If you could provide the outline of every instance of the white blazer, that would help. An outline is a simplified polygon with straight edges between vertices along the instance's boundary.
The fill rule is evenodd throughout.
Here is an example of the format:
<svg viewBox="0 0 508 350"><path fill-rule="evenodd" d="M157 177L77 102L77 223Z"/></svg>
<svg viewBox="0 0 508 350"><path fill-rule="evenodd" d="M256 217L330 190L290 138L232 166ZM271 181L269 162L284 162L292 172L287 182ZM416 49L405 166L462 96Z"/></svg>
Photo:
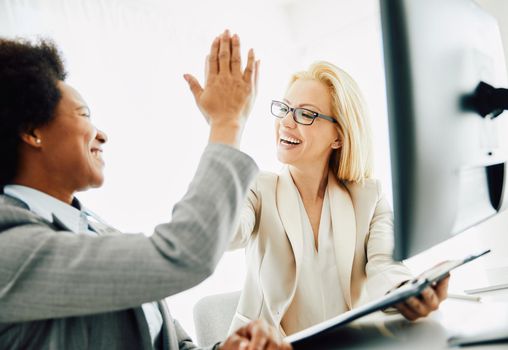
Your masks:
<svg viewBox="0 0 508 350"><path fill-rule="evenodd" d="M281 174L261 173L250 189L239 227L231 242L230 249L246 248L247 274L237 309L230 327L230 334L252 320L263 319L284 334L280 323L294 296L301 266L303 248L302 231L297 189L289 172L289 167L285 167ZM394 245L392 210L381 192L379 181L369 179L362 185L354 183L339 183L331 172L328 178L327 190L329 195L335 249L340 282L348 309L385 294L391 288L412 277L409 271L403 264L393 261L392 256Z"/></svg>

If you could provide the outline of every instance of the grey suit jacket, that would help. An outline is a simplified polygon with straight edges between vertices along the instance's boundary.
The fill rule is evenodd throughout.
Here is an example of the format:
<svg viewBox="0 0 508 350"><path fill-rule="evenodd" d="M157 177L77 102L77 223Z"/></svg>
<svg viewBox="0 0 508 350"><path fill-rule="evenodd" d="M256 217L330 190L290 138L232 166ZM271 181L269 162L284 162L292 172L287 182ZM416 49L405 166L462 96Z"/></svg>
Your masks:
<svg viewBox="0 0 508 350"><path fill-rule="evenodd" d="M116 230L105 226L94 226L100 236L78 235L72 234L58 221L49 222L29 211L24 203L0 194L0 349L91 349L95 350L132 349L153 349L147 324L140 306L144 303L162 299L195 286L211 274L227 246L235 226L250 183L257 173L257 167L250 157L228 146L213 143L205 149L197 171L183 199L174 206L171 221L157 226L152 236L148 237L142 234L118 235ZM164 304L158 302L165 322L156 348L167 350L196 348L177 322L173 320Z"/></svg>

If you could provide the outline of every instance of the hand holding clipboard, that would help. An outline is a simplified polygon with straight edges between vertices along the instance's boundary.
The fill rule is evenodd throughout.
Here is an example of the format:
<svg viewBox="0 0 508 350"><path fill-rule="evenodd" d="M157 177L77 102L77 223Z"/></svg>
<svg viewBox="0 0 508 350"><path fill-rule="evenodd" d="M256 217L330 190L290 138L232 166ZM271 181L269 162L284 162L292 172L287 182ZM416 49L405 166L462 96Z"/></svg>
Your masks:
<svg viewBox="0 0 508 350"><path fill-rule="evenodd" d="M412 297L418 297L428 287L442 280L448 276L450 271L462 265L490 252L490 249L479 254L471 255L459 260L447 260L425 271L417 277L382 297L378 299L337 316L333 318L286 337L285 341L290 343L294 346L306 343L312 343L314 338L329 333L354 321L368 314L391 307L406 301Z"/></svg>
<svg viewBox="0 0 508 350"><path fill-rule="evenodd" d="M427 270L414 279L403 284L415 285L422 291L416 296L412 296L395 305L396 309L409 320L415 320L421 317L425 317L431 312L437 309L440 302L447 298L448 277L450 271L489 252L490 250L475 255L471 255L463 259L457 260L450 260L444 261Z"/></svg>

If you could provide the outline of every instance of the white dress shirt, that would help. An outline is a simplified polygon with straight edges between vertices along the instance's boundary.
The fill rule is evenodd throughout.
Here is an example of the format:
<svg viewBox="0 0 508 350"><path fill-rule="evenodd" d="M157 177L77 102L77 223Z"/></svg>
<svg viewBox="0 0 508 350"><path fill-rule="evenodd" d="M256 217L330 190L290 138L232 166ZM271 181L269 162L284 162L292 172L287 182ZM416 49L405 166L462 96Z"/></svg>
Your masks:
<svg viewBox="0 0 508 350"><path fill-rule="evenodd" d="M303 248L303 259L294 297L281 322L285 334L289 335L334 317L346 311L347 309L339 279L339 273L335 253L328 191L326 190L321 215L318 236L318 249L316 249L313 231L310 221L300 196L298 196L299 200L300 217L302 218Z"/></svg>
<svg viewBox="0 0 508 350"><path fill-rule="evenodd" d="M4 194L18 199L25 203L31 211L48 221L53 223L53 215L75 234L85 234L97 236L97 233L89 226L87 217L91 212L82 207L79 209L42 192L29 187L18 185L8 185L4 187ZM142 304L142 307L148 324L153 346L162 328L163 319L156 302ZM94 220L101 221L96 216Z"/></svg>

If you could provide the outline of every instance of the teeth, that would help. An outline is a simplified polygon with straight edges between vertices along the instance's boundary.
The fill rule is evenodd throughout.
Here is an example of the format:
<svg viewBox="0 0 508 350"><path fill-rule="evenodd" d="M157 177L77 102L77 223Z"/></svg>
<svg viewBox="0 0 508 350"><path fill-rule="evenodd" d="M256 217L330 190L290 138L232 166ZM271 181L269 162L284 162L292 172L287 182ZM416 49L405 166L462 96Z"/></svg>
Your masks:
<svg viewBox="0 0 508 350"><path fill-rule="evenodd" d="M283 141L293 144L300 144L301 142L302 141L291 137L282 136L279 138Z"/></svg>

